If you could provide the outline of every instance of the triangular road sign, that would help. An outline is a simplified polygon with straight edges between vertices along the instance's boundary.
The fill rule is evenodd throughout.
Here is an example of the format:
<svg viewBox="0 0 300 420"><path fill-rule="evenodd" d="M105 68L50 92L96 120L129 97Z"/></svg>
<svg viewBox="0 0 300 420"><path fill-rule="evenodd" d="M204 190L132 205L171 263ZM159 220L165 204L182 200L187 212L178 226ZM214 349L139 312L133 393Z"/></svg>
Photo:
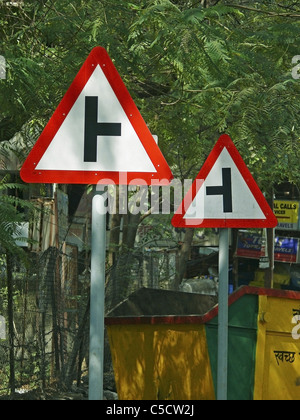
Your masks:
<svg viewBox="0 0 300 420"><path fill-rule="evenodd" d="M217 228L240 227L250 228L275 227L277 224L277 220L266 200L256 183L234 144L228 135L222 135L212 150L184 199L181 205L177 210L172 219L173 226L178 227L199 227L204 228L213 227Z"/></svg>
<svg viewBox="0 0 300 420"><path fill-rule="evenodd" d="M136 184L150 184L153 180L158 183L168 183L173 177L169 167L108 54L104 48L96 47L91 52L27 158L21 170L20 176L25 182L44 183L69 183L92 184L102 183L129 184L134 180Z"/></svg>

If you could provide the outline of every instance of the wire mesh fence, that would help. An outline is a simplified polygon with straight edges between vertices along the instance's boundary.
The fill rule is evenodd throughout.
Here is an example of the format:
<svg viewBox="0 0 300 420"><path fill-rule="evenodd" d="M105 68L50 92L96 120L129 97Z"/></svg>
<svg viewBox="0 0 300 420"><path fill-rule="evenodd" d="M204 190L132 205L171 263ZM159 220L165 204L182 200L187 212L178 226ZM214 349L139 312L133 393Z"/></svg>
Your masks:
<svg viewBox="0 0 300 420"><path fill-rule="evenodd" d="M13 259L12 269L12 280L13 306L11 311L8 304L9 298L6 280L8 268L5 263L5 256L3 256L3 272L1 278L0 312L6 321L4 338L0 342L0 392L12 387L12 375L14 375L14 388L20 388L25 385L44 387L51 382L55 381L67 386L82 374L82 364L87 352L88 318L88 286L89 280L85 273L79 276L78 269L78 257L58 251L55 247L50 247L42 254L29 254L29 264L23 264ZM11 351L13 346L13 360ZM76 347L76 355L73 353Z"/></svg>
<svg viewBox="0 0 300 420"><path fill-rule="evenodd" d="M78 253L76 246L64 244L60 250L55 247L50 247L43 252L28 252L28 261L25 263L12 256L10 266L7 265L7 254L0 254L0 395L14 389L38 388L42 390L54 383L67 389L71 388L74 383L79 387L88 372L90 259L88 252ZM174 251L148 251L133 251L119 255L114 264L107 269L106 282L106 313L134 291L142 287L170 289L175 273L175 262L176 256ZM111 370L109 351L109 345L105 349L105 370ZM11 282L11 296L9 296L8 277ZM9 306L10 297L13 305Z"/></svg>

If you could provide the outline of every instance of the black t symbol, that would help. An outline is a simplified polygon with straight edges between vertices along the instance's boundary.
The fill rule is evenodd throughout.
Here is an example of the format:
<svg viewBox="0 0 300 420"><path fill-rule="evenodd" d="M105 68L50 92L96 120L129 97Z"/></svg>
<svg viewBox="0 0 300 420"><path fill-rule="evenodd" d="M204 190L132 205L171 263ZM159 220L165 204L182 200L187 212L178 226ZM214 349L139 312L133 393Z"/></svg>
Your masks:
<svg viewBox="0 0 300 420"><path fill-rule="evenodd" d="M104 123L98 122L98 97L87 96L85 99L85 116L84 139L84 162L97 162L97 136L121 136L121 123Z"/></svg>
<svg viewBox="0 0 300 420"><path fill-rule="evenodd" d="M232 197L231 176L231 168L222 168L222 185L220 186L210 186L206 187L206 194L209 195L223 195L223 212L226 213L231 213L232 211Z"/></svg>

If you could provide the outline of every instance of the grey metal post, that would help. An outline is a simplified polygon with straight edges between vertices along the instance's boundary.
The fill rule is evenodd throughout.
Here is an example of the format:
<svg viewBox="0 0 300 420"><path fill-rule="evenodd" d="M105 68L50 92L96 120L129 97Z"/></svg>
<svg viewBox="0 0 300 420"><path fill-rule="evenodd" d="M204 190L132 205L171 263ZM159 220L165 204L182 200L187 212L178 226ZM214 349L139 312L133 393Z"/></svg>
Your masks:
<svg viewBox="0 0 300 420"><path fill-rule="evenodd" d="M96 191L92 203L92 227L91 250L91 274L90 297L90 337L89 360L89 400L103 400L103 374L104 352L104 315L105 293L105 271L106 237L106 221L105 194Z"/></svg>
<svg viewBox="0 0 300 420"><path fill-rule="evenodd" d="M219 298L218 307L218 357L217 380L217 400L227 400L227 394L228 348L228 288L229 284L228 279L229 257L229 228L221 228L219 235Z"/></svg>

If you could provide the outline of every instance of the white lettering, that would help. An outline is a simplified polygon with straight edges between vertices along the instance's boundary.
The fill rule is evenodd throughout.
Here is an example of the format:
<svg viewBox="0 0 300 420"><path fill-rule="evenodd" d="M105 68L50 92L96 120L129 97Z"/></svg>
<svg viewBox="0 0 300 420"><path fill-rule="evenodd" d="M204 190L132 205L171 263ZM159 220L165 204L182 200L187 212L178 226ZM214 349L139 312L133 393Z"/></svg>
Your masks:
<svg viewBox="0 0 300 420"><path fill-rule="evenodd" d="M4 57L0 55L0 79L6 79L6 61Z"/></svg>
<svg viewBox="0 0 300 420"><path fill-rule="evenodd" d="M6 339L6 329L5 318L2 316L0 316L0 339Z"/></svg>
<svg viewBox="0 0 300 420"><path fill-rule="evenodd" d="M130 415L134 417L135 418L139 415L140 407L130 406L118 406L117 404L113 404L113 406L107 407L106 412L107 415L120 415L118 414L125 415Z"/></svg>
<svg viewBox="0 0 300 420"><path fill-rule="evenodd" d="M300 73L297 72L300 70L300 55L297 55L292 58L292 64L298 64L292 68L292 75L293 79L297 79L296 80L300 79Z"/></svg>
<svg viewBox="0 0 300 420"><path fill-rule="evenodd" d="M300 315L295 315L292 319L292 323L294 324L298 324L292 329L292 336L294 340L298 340L300 337L300 333L297 332L300 330Z"/></svg>
<svg viewBox="0 0 300 420"><path fill-rule="evenodd" d="M131 195L128 205L129 210L131 214L136 215L139 213L143 214L147 212L148 210L148 186L146 185L142 185L138 186L134 185L134 180L133 183L129 187L131 191L136 191L132 197Z"/></svg>

